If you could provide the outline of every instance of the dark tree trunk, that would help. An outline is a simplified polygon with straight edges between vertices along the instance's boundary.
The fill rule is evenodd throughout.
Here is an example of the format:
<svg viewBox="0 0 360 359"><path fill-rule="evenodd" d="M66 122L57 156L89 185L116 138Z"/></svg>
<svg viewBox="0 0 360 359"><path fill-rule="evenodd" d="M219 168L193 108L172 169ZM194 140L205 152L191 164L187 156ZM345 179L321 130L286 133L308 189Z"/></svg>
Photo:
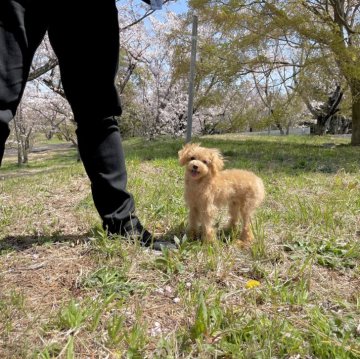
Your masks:
<svg viewBox="0 0 360 359"><path fill-rule="evenodd" d="M328 99L328 101L315 110L317 115L317 123L315 127L315 135L325 135L328 124L332 116L336 114L339 110L338 107L341 101L343 94L340 87L338 85L332 95Z"/></svg>
<svg viewBox="0 0 360 359"><path fill-rule="evenodd" d="M281 135L285 135L285 133L281 124L277 122L276 121L276 126L279 130Z"/></svg>
<svg viewBox="0 0 360 359"><path fill-rule="evenodd" d="M352 130L351 145L356 146L360 145L360 82L352 88Z"/></svg>

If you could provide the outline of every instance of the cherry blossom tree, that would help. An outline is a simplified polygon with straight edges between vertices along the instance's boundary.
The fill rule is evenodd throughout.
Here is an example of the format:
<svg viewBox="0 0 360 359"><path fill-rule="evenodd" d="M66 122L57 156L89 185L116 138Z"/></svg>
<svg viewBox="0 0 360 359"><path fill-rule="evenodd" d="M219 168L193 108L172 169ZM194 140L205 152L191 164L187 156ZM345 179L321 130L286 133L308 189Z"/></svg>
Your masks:
<svg viewBox="0 0 360 359"><path fill-rule="evenodd" d="M19 164L27 162L28 158L27 153L31 149L32 137L39 132L44 133L47 138L51 138L54 134L76 145L75 126L72 113L65 96L60 79L57 59L50 45L47 36L39 47L34 57L29 76L29 81L16 117L11 124L13 128L12 135L7 145L15 145L18 149ZM138 94L132 93L129 81L137 67L139 63L146 64L145 52L150 47L152 39L148 34L143 20L155 12L146 5L135 5L131 2L119 2L119 21L121 28L121 54L120 69L116 84L125 103L125 114L127 109L126 98L131 97L137 98ZM136 108L136 113L141 112ZM127 113L131 115L131 110ZM168 0L163 3L168 3Z"/></svg>

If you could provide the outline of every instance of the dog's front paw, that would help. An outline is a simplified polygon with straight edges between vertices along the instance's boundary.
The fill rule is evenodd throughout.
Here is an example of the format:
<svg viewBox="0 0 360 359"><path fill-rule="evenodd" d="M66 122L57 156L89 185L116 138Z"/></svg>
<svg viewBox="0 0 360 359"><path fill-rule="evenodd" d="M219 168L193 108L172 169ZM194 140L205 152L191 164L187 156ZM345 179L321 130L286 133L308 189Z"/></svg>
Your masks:
<svg viewBox="0 0 360 359"><path fill-rule="evenodd" d="M254 238L253 234L250 228L246 228L248 229L243 229L241 234L240 237L240 241L244 243L244 245L250 246L251 242L255 239Z"/></svg>
<svg viewBox="0 0 360 359"><path fill-rule="evenodd" d="M252 241L244 241L240 239L238 239L235 243L235 245L241 249L245 250L250 248L252 243Z"/></svg>
<svg viewBox="0 0 360 359"><path fill-rule="evenodd" d="M214 230L212 229L205 229L203 232L203 234L202 239L204 243L211 243L215 241L216 239L216 234Z"/></svg>

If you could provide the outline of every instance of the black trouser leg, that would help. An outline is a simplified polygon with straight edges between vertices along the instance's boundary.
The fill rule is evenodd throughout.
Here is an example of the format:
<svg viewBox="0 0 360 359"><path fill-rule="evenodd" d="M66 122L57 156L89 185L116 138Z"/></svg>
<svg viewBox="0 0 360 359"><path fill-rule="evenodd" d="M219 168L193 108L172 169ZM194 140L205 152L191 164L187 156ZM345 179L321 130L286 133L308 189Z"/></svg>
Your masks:
<svg viewBox="0 0 360 359"><path fill-rule="evenodd" d="M127 177L125 166L125 161L121 143L119 130L116 119L110 117L101 120L97 128L84 126L84 127L79 126L77 131L78 139L79 151L86 170L91 182L92 192L95 205L103 221L104 228L108 229L110 233L119 233L121 225L125 222L129 221L130 217L134 211L134 201L132 196L126 191Z"/></svg>
<svg viewBox="0 0 360 359"><path fill-rule="evenodd" d="M104 227L113 233L117 233L124 222L128 221L134 211L134 199L126 190L127 177L119 130L113 116L122 114L119 98L114 83L117 70L119 50L119 30L116 5L114 0L103 0L99 2L86 2L81 5L79 1L62 0L52 15L48 31L50 40L59 61L62 81L65 92L74 113L74 118L78 125L77 133L78 137L79 151L91 183L94 203L103 221Z"/></svg>
<svg viewBox="0 0 360 359"><path fill-rule="evenodd" d="M46 6L47 1L0 0L0 5L0 166L3 157L5 144L7 138L9 134L9 123L14 116L24 90L33 56L35 51L45 34L47 25Z"/></svg>

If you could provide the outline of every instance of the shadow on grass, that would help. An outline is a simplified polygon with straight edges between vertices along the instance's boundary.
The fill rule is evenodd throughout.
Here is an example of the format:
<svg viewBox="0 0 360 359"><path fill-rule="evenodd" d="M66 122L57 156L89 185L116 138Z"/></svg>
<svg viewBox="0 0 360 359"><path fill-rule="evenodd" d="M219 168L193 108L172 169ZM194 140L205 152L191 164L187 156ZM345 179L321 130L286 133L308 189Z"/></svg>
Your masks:
<svg viewBox="0 0 360 359"><path fill-rule="evenodd" d="M345 144L343 139L336 139L329 137L299 136L295 137L273 136L243 136L233 137L217 136L198 139L194 138L192 142L198 142L207 147L215 147L221 150L225 158L227 168L242 168L264 173L283 173L291 176L306 172L335 173L341 170L351 173L359 171L360 147L355 147ZM125 156L127 161L134 160L145 161L170 160L177 163L178 153L185 141L181 139L174 140L166 138L149 141L139 138L124 141ZM36 158L27 165L19 168L15 163L5 163L0 170L0 178L37 174L53 170L55 168L71 166L77 162L77 152L74 148L63 151L57 151L50 156L43 159Z"/></svg>
<svg viewBox="0 0 360 359"><path fill-rule="evenodd" d="M30 159L28 163L21 166L18 166L16 162L6 163L1 167L0 172L0 179L12 178L29 176L45 174L51 172L55 169L60 169L68 167L78 162L77 157L77 153L75 149L70 149L60 152L52 153L45 158L37 158L34 160Z"/></svg>
<svg viewBox="0 0 360 359"><path fill-rule="evenodd" d="M95 233L91 231L89 233L80 235L60 235L36 236L27 235L15 236L7 236L1 239L0 240L0 255L11 252L21 252L37 246L50 246L56 244L67 244L72 246L84 244L93 240ZM163 235L155 236L155 238L167 241L173 241L175 237L182 238L185 233L185 229L184 224L181 224L173 228ZM116 236L112 238L108 238L115 241L118 240L126 242L128 241L124 238Z"/></svg>
<svg viewBox="0 0 360 359"><path fill-rule="evenodd" d="M0 240L0 254L14 251L19 252L24 251L30 248L37 246L41 246L52 245L58 243L68 243L72 245L77 245L85 243L89 241L89 235L64 235L42 236L35 236L25 235L23 236L8 236Z"/></svg>
<svg viewBox="0 0 360 359"><path fill-rule="evenodd" d="M235 140L217 137L196 139L192 142L199 142L206 147L215 147L221 150L225 158L227 168L242 168L260 172L271 173L278 172L293 175L303 172L336 173L341 169L351 173L359 171L360 147L354 147L328 137L318 138L305 136L293 137L239 137ZM135 140L126 141L124 145L127 160L138 159L142 161L150 161L160 159L172 159L177 160L177 154L184 142L180 140L170 140L166 139L153 141Z"/></svg>
<svg viewBox="0 0 360 359"><path fill-rule="evenodd" d="M52 166L47 166L49 167L42 169L44 170L34 169L27 169L17 168L19 169L15 172L11 171L5 173L1 173L0 176L0 181L9 178L14 178L29 177L37 175L43 175L49 173L49 174L54 172L54 170L59 170L70 167L68 166L70 165L65 165L61 166L56 166L56 168Z"/></svg>

